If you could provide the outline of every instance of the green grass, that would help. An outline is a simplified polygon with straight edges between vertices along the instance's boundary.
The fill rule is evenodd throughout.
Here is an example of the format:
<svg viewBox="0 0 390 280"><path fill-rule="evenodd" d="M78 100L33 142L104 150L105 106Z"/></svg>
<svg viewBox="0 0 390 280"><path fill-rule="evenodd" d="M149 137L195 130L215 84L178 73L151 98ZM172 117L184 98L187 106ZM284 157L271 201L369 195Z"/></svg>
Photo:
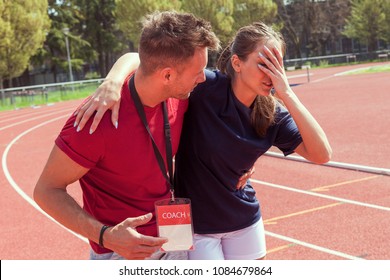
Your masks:
<svg viewBox="0 0 390 280"><path fill-rule="evenodd" d="M386 72L390 72L390 64L386 64L386 65L375 66L364 68L359 69L351 71L345 74L349 75L362 74L373 73Z"/></svg>
<svg viewBox="0 0 390 280"><path fill-rule="evenodd" d="M99 84L90 84L86 85L75 85L73 88L70 86L59 88L50 91L45 94L40 90L35 90L35 96L17 96L12 99L8 97L4 100L0 100L0 111L14 110L27 107L31 107L54 103L63 101L79 99L85 98L95 91L98 85Z"/></svg>

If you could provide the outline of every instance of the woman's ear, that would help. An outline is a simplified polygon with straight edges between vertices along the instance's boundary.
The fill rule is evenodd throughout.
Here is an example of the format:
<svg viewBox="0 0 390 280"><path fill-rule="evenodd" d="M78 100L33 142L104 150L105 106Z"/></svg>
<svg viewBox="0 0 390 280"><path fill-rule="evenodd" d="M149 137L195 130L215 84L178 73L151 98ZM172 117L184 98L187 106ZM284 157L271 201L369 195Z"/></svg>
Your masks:
<svg viewBox="0 0 390 280"><path fill-rule="evenodd" d="M233 56L232 54L231 60L231 64L235 72L239 73L241 70L241 61L237 55L235 53Z"/></svg>

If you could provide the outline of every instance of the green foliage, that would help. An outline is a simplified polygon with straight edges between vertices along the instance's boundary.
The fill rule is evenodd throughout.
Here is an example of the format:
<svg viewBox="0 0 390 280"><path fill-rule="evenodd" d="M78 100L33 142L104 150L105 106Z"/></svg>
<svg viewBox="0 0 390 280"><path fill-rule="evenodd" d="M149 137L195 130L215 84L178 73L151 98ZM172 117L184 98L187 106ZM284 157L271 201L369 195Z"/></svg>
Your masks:
<svg viewBox="0 0 390 280"><path fill-rule="evenodd" d="M139 37L142 26L141 22L144 16L154 11L171 10L190 12L210 22L214 31L223 44L226 44L234 34L236 30L240 27L259 20L269 23L274 23L277 11L277 5L271 0L211 0L178 0L174 1L162 0L147 0L143 1L133 0L116 0L115 16L119 27L128 39L137 46L139 41Z"/></svg>
<svg viewBox="0 0 390 280"><path fill-rule="evenodd" d="M300 58L304 54L300 53L305 50L306 56L320 56L328 54L327 51L330 48L332 54L337 53L338 44L341 37L341 30L344 25L344 20L350 12L350 0L327 0L323 1L305 0L273 0L277 3L278 9L278 26L282 25L282 32L287 42L289 56Z"/></svg>
<svg viewBox="0 0 390 280"><path fill-rule="evenodd" d="M329 61L327 60L320 60L319 65L321 67L327 67L329 65Z"/></svg>
<svg viewBox="0 0 390 280"><path fill-rule="evenodd" d="M390 1L386 0L352 0L352 8L350 17L347 19L344 33L347 37L356 39L361 42L368 44L369 51L376 50L377 39L385 39L386 32L386 17L384 7L384 3ZM387 29L389 29L388 25Z"/></svg>
<svg viewBox="0 0 390 280"><path fill-rule="evenodd" d="M120 30L114 16L114 11L116 7L116 3L115 0L101 0L97 1L85 0L72 0L82 15L79 25L77 27L77 33L83 35L83 39L87 41L92 46L85 50L82 54L88 62L96 62L101 76L105 76L111 67L118 55L123 53L124 49L126 49L126 40L123 39L123 34ZM88 57L88 53L92 48L97 57ZM126 19L131 22L133 18L130 17Z"/></svg>
<svg viewBox="0 0 390 280"><path fill-rule="evenodd" d="M383 9L385 16L385 21L384 26L385 24L385 32L384 37L385 41L390 44L390 1L384 1L383 5Z"/></svg>
<svg viewBox="0 0 390 280"><path fill-rule="evenodd" d="M158 10L174 10L190 12L211 22L214 31L224 45L232 38L239 27L261 20L283 33L288 46L288 54L290 58L303 56L300 51L304 50L306 55L322 55L331 48L331 53L337 53L341 30L345 23L345 18L349 15L344 34L359 41L363 44L369 44L369 50L375 50L379 39L390 42L390 0L328 0L324 1L310 0L137 0L0 0L0 89L3 80L20 75L30 63L53 74L56 81L56 73L68 72L67 52L66 54L64 27L69 27L69 41L73 71L81 70L86 63L97 65L98 76L104 77L116 59L125 52L134 50L138 43L141 27L141 21L145 15ZM46 35L46 40L42 49L41 47Z"/></svg>
<svg viewBox="0 0 390 280"><path fill-rule="evenodd" d="M233 16L234 8L234 0L182 0L182 8L184 11L193 13L197 16L202 18L210 22L213 28L213 30L223 44L230 40L231 35L234 31L233 28L234 20Z"/></svg>
<svg viewBox="0 0 390 280"><path fill-rule="evenodd" d="M72 67L74 71L81 70L81 66L86 63L95 63L98 58L108 52L116 50L120 40L115 37L115 33L109 24L114 22L112 14L114 0L106 1L98 1L76 0L49 0L49 8L48 13L52 21L52 26L49 33L44 47L44 51L35 57L35 64L44 64L52 71L56 77L56 72L67 72L68 67L67 54L65 43L65 37L64 28L69 28L68 38ZM106 19L106 23L102 29L103 24L98 17ZM99 59L99 65L104 69L103 59Z"/></svg>
<svg viewBox="0 0 390 280"><path fill-rule="evenodd" d="M237 0L233 2L235 7L233 16L235 21L234 24L233 29L236 30L243 26L250 24L256 21L262 21L268 24L274 23L277 12L277 4L272 0L265 0L261 1L255 0Z"/></svg>
<svg viewBox="0 0 390 280"><path fill-rule="evenodd" d="M91 45L85 40L81 36L77 29L83 19L83 16L78 7L74 5L74 1L68 0L59 1L57 0L48 0L49 4L47 13L51 21L51 27L47 35L46 40L43 46L31 60L31 64L40 66L42 69L50 70L56 78L57 72L67 72L68 70L67 50L66 50L64 29L68 28L68 38L72 67L74 71L80 68L76 62L85 59L84 53L87 53L92 62L96 57L96 53L91 49Z"/></svg>
<svg viewBox="0 0 390 280"><path fill-rule="evenodd" d="M124 33L125 37L129 39L135 46L138 46L139 40L140 31L142 26L141 22L144 17L148 14L155 11L170 10L180 10L181 6L181 2L177 0L145 0L141 1L137 0L115 0L116 6L114 12L119 28Z"/></svg>
<svg viewBox="0 0 390 280"><path fill-rule="evenodd" d="M100 78L100 77L99 73L95 72L89 72L85 75L85 79L96 79Z"/></svg>
<svg viewBox="0 0 390 280"><path fill-rule="evenodd" d="M50 26L50 21L47 14L48 5L47 0L31 0L27 1L21 0L0 0L0 34L1 38L0 49L0 80L3 78L11 78L19 76L27 67L30 59L42 46Z"/></svg>

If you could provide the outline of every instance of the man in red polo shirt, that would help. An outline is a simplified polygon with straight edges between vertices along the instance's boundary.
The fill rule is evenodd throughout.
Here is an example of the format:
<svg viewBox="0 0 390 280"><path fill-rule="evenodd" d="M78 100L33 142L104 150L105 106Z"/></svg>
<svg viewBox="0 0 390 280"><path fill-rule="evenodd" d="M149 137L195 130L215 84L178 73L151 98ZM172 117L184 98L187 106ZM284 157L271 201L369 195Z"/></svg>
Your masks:
<svg viewBox="0 0 390 280"><path fill-rule="evenodd" d="M197 85L205 80L204 70L206 66L208 48L215 50L219 47L219 42L208 23L191 15L173 12L153 13L146 18L141 36L139 50L140 65L137 71L129 76L122 87L121 96L120 125L115 128L110 123L110 114L105 114L98 129L90 136L87 130L74 130L75 116L70 117L56 140L51 154L34 190L34 198L40 207L63 225L89 239L91 246L91 259L111 259L115 258L138 259L152 258L159 259L163 257L158 249L168 240L157 237L155 218L151 216L156 201L170 197L170 190L166 180L161 171L152 145L151 138L138 115L132 94L137 92L153 138L167 167L164 132L163 102L166 101L168 118L171 129L172 157L177 152L184 114L187 109L189 94ZM79 180L83 193L83 207L82 209L66 191L67 185ZM186 258L176 252L170 252L165 258ZM134 82L133 92L129 90L129 80Z"/></svg>

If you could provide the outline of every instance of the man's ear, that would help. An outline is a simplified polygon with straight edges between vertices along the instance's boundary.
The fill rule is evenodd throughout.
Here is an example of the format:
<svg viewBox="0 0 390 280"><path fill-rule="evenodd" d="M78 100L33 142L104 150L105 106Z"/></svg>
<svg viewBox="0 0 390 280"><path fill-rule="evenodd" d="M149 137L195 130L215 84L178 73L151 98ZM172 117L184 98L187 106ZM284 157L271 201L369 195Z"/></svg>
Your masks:
<svg viewBox="0 0 390 280"><path fill-rule="evenodd" d="M231 60L231 64L233 68L235 71L235 72L239 73L241 70L241 61L237 55L235 54L230 58Z"/></svg>
<svg viewBox="0 0 390 280"><path fill-rule="evenodd" d="M168 85L172 83L174 78L175 73L173 69L169 67L166 67L160 71L160 77L163 82L164 85Z"/></svg>

